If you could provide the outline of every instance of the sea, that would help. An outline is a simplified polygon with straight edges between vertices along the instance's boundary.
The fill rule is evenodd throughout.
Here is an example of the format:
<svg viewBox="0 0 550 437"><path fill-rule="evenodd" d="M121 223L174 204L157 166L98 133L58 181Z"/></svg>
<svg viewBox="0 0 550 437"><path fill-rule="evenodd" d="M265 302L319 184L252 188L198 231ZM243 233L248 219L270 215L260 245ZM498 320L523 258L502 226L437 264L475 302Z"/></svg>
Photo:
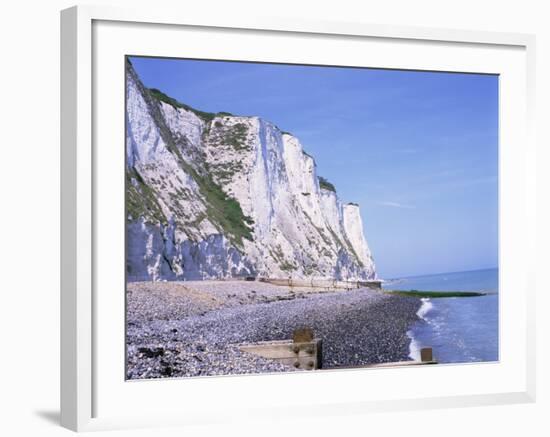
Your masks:
<svg viewBox="0 0 550 437"><path fill-rule="evenodd" d="M410 348L410 358L419 359L420 349L424 347L432 347L434 359L440 363L489 362L499 360L499 313L498 268L489 269L409 277L390 280L383 283L384 289L407 291L413 290L426 291L471 291L487 293L485 296L473 297L422 298L422 305L418 311L419 321L412 326L408 334L411 339Z"/></svg>

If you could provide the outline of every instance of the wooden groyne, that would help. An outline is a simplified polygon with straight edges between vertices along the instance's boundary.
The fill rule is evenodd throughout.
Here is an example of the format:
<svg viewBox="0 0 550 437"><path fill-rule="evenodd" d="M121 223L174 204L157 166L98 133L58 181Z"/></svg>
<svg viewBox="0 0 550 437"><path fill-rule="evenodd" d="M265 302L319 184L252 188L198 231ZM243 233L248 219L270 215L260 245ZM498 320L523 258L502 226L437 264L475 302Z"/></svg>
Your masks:
<svg viewBox="0 0 550 437"><path fill-rule="evenodd" d="M344 281L320 279L310 278L312 279L278 278L258 278L259 281L281 286L298 287L323 288L330 289L346 289L348 290L360 288L381 288L381 281L374 280L370 281Z"/></svg>
<svg viewBox="0 0 550 437"><path fill-rule="evenodd" d="M322 355L322 340L315 337L312 329L306 328L293 331L293 339L289 340L265 341L239 346L242 351L254 354L269 359L274 360L286 365L305 370L315 370L323 368ZM342 366L332 367L326 370L371 368L380 368L395 367L414 366L432 364L437 364L433 356L432 348L422 348L420 351L420 360L381 363L351 366Z"/></svg>
<svg viewBox="0 0 550 437"><path fill-rule="evenodd" d="M372 368L383 368L402 367L424 365L437 364L438 362L434 359L433 354L432 348L422 348L420 351L420 360L415 360L395 362L391 362L370 364L353 366L342 366L329 369L327 370L342 369L349 369Z"/></svg>
<svg viewBox="0 0 550 437"><path fill-rule="evenodd" d="M280 286L295 287L321 288L329 290L332 289L342 289L349 290L361 288L371 288L382 289L382 280L356 281L345 281L309 278L308 279L300 278L272 278L249 276L241 276L239 277L232 277L213 279L204 278L202 279L196 279L196 281L209 281L232 282L262 282ZM172 282L170 281L159 281L151 279L137 280L132 279L127 282ZM195 281L183 279L182 282Z"/></svg>
<svg viewBox="0 0 550 437"><path fill-rule="evenodd" d="M303 329L294 331L292 340L267 341L239 346L242 351L255 354L263 357L277 361L283 364L306 370L313 370L322 368L322 343L320 339L314 338L313 331L309 329Z"/></svg>

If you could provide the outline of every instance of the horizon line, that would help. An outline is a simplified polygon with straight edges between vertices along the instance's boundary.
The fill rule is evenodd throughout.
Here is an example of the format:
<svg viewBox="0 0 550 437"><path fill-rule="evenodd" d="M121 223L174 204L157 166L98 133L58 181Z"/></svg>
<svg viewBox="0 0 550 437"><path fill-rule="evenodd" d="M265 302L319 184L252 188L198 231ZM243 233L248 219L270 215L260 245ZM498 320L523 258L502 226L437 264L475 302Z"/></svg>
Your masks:
<svg viewBox="0 0 550 437"><path fill-rule="evenodd" d="M477 268L468 270L450 271L441 272L433 273L428 273L418 274L403 276L395 276L385 280L403 279L423 277L429 276L433 276L445 274L454 274L459 273L474 272L488 270L497 270L500 268L497 266L493 267Z"/></svg>

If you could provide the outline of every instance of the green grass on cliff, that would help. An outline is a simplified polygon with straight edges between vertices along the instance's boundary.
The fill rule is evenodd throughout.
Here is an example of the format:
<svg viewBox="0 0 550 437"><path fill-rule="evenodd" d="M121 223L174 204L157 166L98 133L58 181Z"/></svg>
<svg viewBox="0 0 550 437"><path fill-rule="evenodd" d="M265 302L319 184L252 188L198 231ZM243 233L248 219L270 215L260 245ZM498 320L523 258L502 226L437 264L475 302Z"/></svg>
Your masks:
<svg viewBox="0 0 550 437"><path fill-rule="evenodd" d="M126 204L127 212L134 220L142 216L148 223L159 223L166 224L167 220L157 199L157 195L151 187L145 183L145 182L136 170L132 168L126 171Z"/></svg>
<svg viewBox="0 0 550 437"><path fill-rule="evenodd" d="M245 150L250 150L250 148L246 142L247 138L248 129L246 125L242 123L237 123L230 128L225 131L223 142L233 147L236 151Z"/></svg>
<svg viewBox="0 0 550 437"><path fill-rule="evenodd" d="M208 122L212 121L216 116L230 116L233 114L226 112L212 113L198 110L190 106L180 102L173 98L167 95L161 91L155 88L149 88L148 90L150 94L158 100L166 103L176 108L182 108L192 112L205 121Z"/></svg>
<svg viewBox="0 0 550 437"><path fill-rule="evenodd" d="M334 192L336 192L336 189L334 185L325 178L321 176L318 177L319 181L319 184L320 188L328 190Z"/></svg>
<svg viewBox="0 0 550 437"><path fill-rule="evenodd" d="M203 162L196 162L192 166L182 155L176 144L176 140L166 124L157 106L149 102L150 112L168 149L176 158L182 169L194 179L205 202L208 218L232 243L239 247L243 248L243 239L253 241L252 228L253 220L244 214L238 201L224 192L220 185L213 180L212 176L207 170ZM166 222L166 217L160 216L159 211L152 202L155 198L154 192L147 192L147 185L140 191L146 195L141 197L130 188L128 199L128 210L137 213L146 209L152 212L147 216L152 217L162 223ZM164 102L178 108L183 108L191 111L207 122L212 121L215 116L228 116L232 114L225 112L215 114L197 110L180 102L156 89L148 89L142 88L146 100L151 99Z"/></svg>
<svg viewBox="0 0 550 437"><path fill-rule="evenodd" d="M220 226L228 238L234 243L241 247L243 246L243 239L253 240L252 230L251 225L255 222L249 217L244 215L239 202L235 199L227 195L219 185L214 182L209 174L200 174L189 164L185 162L180 162L186 172L191 175L199 187L199 191L206 201L207 215L212 222Z"/></svg>

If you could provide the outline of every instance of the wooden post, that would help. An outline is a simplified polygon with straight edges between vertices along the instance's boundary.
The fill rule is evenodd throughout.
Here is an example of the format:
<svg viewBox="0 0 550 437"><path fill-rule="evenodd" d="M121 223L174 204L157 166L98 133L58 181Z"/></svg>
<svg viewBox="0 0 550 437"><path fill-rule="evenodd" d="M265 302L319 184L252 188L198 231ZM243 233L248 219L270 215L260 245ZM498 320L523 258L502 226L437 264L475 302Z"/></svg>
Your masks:
<svg viewBox="0 0 550 437"><path fill-rule="evenodd" d="M432 348L423 348L420 350L421 362L432 362L433 360L433 353Z"/></svg>
<svg viewBox="0 0 550 437"><path fill-rule="evenodd" d="M309 328L302 328L294 330L293 335L293 342L296 343L301 343L312 342L314 338L313 330Z"/></svg>

